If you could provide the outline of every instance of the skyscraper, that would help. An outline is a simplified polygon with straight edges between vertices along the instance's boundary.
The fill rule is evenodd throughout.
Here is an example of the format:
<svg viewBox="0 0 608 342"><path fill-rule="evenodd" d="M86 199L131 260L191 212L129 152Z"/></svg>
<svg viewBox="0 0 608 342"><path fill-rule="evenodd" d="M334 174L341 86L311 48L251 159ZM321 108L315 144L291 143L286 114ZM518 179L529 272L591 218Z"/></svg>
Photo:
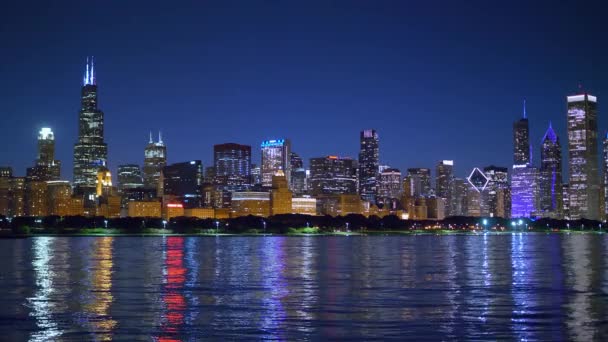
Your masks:
<svg viewBox="0 0 608 342"><path fill-rule="evenodd" d="M415 198L420 197L431 196L431 170L428 168L409 168L407 177L404 181L406 184L406 192L411 196Z"/></svg>
<svg viewBox="0 0 608 342"><path fill-rule="evenodd" d="M127 189L135 189L143 187L143 180L141 170L139 165L135 164L127 164L123 165L119 165L117 173L118 187L121 192Z"/></svg>
<svg viewBox="0 0 608 342"><path fill-rule="evenodd" d="M331 195L346 194L357 194L357 162L350 158L345 158L334 156L326 156L328 157L310 158L311 176L311 193L315 196L333 194Z"/></svg>
<svg viewBox="0 0 608 342"><path fill-rule="evenodd" d="M484 168L483 172L489 181L485 190L482 194L482 198L483 214L488 216L506 218L510 217L511 211L511 197L508 173L508 168L491 165Z"/></svg>
<svg viewBox="0 0 608 342"><path fill-rule="evenodd" d="M523 116L520 120L516 121L513 126L514 162L512 174L511 191L511 217L530 217L538 211L538 169L532 166L532 161L530 153L529 136L529 128L526 110L525 102L524 100Z"/></svg>
<svg viewBox="0 0 608 342"><path fill-rule="evenodd" d="M444 211L446 217L452 215L450 208L452 204L452 197L453 181L454 177L453 172L453 166L454 164L452 160L445 160L438 162L436 169L436 196L445 199L444 204L445 206Z"/></svg>
<svg viewBox="0 0 608 342"><path fill-rule="evenodd" d="M567 121L569 164L569 203L570 219L578 219L583 218L600 220L599 207L599 193L598 144L597 111L597 97L584 93L567 97Z"/></svg>
<svg viewBox="0 0 608 342"><path fill-rule="evenodd" d="M562 173L561 148L558 137L554 131L551 124L551 122L542 140L541 151L540 182L540 214L545 217L562 218L563 201L562 200Z"/></svg>
<svg viewBox="0 0 608 342"><path fill-rule="evenodd" d="M215 184L224 190L237 191L244 191L250 188L251 184L251 146L232 143L226 143L224 144L214 145L214 150Z"/></svg>
<svg viewBox="0 0 608 342"><path fill-rule="evenodd" d="M372 129L361 131L360 136L359 171L359 193L364 200L374 202L378 189L377 179L379 170L379 140L377 132Z"/></svg>
<svg viewBox="0 0 608 342"><path fill-rule="evenodd" d="M389 168L382 171L379 176L378 189L378 197L384 199L396 199L400 198L402 191L402 184L401 173L399 169L393 168Z"/></svg>
<svg viewBox="0 0 608 342"><path fill-rule="evenodd" d="M79 114L79 128L78 141L74 147L74 165L73 169L74 183L76 193L84 196L88 207L95 198L97 172L100 167L106 166L107 162L107 145L104 140L104 113L98 109L97 88L93 57L89 62L88 58L81 93L81 106Z"/></svg>
<svg viewBox="0 0 608 342"><path fill-rule="evenodd" d="M152 133L150 133L149 144L145 147L144 156L144 162L143 173L144 187L148 189L158 189L162 170L167 164L167 149L162 139L161 133L159 131L159 137L158 142L153 142Z"/></svg>
<svg viewBox="0 0 608 342"><path fill-rule="evenodd" d="M287 139L275 139L271 140L263 141L261 145L261 170L262 186L269 188L272 186L272 176L276 174L278 171L282 171L286 177L288 184L291 184L291 142Z"/></svg>
<svg viewBox="0 0 608 342"><path fill-rule="evenodd" d="M514 122L513 127L514 164L515 165L525 165L530 163L531 159L530 152L529 129L529 124L527 116L526 107L526 103L524 99L523 116L519 121Z"/></svg>
<svg viewBox="0 0 608 342"><path fill-rule="evenodd" d="M604 220L608 219L608 162L608 133L607 133L603 142L603 160L602 158L603 166L603 198L604 202L603 207L604 210L602 219Z"/></svg>
<svg viewBox="0 0 608 342"><path fill-rule="evenodd" d="M172 164L164 167L162 172L163 186L163 193L167 198L171 198L182 203L184 208L193 208L202 207L202 194L203 172L202 162L199 160Z"/></svg>

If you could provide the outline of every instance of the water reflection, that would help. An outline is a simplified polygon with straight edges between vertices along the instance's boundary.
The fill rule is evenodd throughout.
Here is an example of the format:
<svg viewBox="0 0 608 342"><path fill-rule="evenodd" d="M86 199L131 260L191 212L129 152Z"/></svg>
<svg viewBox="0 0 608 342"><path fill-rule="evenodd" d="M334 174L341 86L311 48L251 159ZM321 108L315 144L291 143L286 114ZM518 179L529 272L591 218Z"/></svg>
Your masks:
<svg viewBox="0 0 608 342"><path fill-rule="evenodd" d="M78 238L52 237L0 242L0 257L11 261L0 265L0 287L7 295L0 297L0 340L149 340L150 336L159 341L230 340L372 340L376 339L447 340L608 340L608 255L606 235L576 234L570 235L546 234L480 235L377 237L331 237L203 238L174 236L162 238Z"/></svg>

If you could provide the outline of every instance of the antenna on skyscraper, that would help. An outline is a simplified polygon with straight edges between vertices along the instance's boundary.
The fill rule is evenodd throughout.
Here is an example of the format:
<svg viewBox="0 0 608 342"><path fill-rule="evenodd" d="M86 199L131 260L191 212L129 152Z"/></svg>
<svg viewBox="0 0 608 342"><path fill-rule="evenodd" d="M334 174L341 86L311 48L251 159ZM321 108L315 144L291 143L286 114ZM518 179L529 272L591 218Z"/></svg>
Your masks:
<svg viewBox="0 0 608 342"><path fill-rule="evenodd" d="M149 143L153 143L152 133L150 130L149 135Z"/></svg>
<svg viewBox="0 0 608 342"><path fill-rule="evenodd" d="M89 83L89 59L87 55L86 64L86 70L85 74L84 85L88 85Z"/></svg>
<svg viewBox="0 0 608 342"><path fill-rule="evenodd" d="M95 57L91 56L91 73L90 84L95 85L96 83L94 69L94 58Z"/></svg>
<svg viewBox="0 0 608 342"><path fill-rule="evenodd" d="M526 99L524 99L523 104L523 118L526 119L527 119L526 103Z"/></svg>
<svg viewBox="0 0 608 342"><path fill-rule="evenodd" d="M164 142L162 140L162 134L160 130L159 131L159 143L160 143Z"/></svg>

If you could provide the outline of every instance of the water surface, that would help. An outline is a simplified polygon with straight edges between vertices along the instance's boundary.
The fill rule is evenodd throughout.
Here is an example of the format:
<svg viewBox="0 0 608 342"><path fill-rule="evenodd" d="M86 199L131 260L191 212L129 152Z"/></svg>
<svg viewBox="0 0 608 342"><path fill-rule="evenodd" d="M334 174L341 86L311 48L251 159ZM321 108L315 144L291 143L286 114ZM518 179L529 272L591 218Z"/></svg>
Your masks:
<svg viewBox="0 0 608 342"><path fill-rule="evenodd" d="M608 235L590 234L532 234L488 235L305 237L39 237L15 240L0 240L0 339L41 341L124 340L192 341L206 339L282 340L286 341L342 339L377 340L551 340L608 341Z"/></svg>

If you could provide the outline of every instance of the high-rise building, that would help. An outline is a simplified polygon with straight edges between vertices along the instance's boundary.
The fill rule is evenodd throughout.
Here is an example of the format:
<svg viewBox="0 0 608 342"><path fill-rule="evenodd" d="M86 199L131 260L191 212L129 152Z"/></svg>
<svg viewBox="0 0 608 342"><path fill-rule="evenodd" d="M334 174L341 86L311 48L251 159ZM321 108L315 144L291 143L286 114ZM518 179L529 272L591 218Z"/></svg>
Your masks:
<svg viewBox="0 0 608 342"><path fill-rule="evenodd" d="M360 136L359 171L359 193L363 199L370 202L374 202L378 189L379 156L379 138L377 132L372 129L361 131Z"/></svg>
<svg viewBox="0 0 608 342"><path fill-rule="evenodd" d="M466 216L478 217L487 214L483 201L483 195L486 191L490 180L479 168L474 168L473 170L467 179L468 185L466 192Z"/></svg>
<svg viewBox="0 0 608 342"><path fill-rule="evenodd" d="M303 160L297 153L291 152L290 156L291 172L290 189L296 194L301 195L305 193L306 181L306 177Z"/></svg>
<svg viewBox="0 0 608 342"><path fill-rule="evenodd" d="M526 111L526 104L524 100L523 117L519 120L513 123L513 135L514 157L514 165L525 165L531 163L530 149L529 132L529 124Z"/></svg>
<svg viewBox="0 0 608 342"><path fill-rule="evenodd" d="M597 116L597 97L584 93L567 97L567 121L569 164L569 203L570 219L578 219L583 218L596 220L600 219L599 208L599 189L600 185L598 163L598 139Z"/></svg>
<svg viewBox="0 0 608 342"><path fill-rule="evenodd" d="M562 187L562 194L563 204L562 211L564 219L570 219L569 195L570 191L569 190L569 184L563 184Z"/></svg>
<svg viewBox="0 0 608 342"><path fill-rule="evenodd" d="M454 178L453 182L452 191L452 202L450 205L450 216L467 216L467 191L469 186L468 182L464 179L460 178Z"/></svg>
<svg viewBox="0 0 608 342"><path fill-rule="evenodd" d="M145 148L144 155L144 160L143 175L144 187L148 189L158 189L162 170L167 164L167 149L162 139L161 133L159 131L159 137L158 142L154 142L150 132L150 138L148 144Z"/></svg>
<svg viewBox="0 0 608 342"><path fill-rule="evenodd" d="M252 181L252 185L256 185L261 186L262 182L261 169L261 167L256 165L257 164L252 164L251 169Z"/></svg>
<svg viewBox="0 0 608 342"><path fill-rule="evenodd" d="M539 205L538 201L539 197L539 186L538 182L539 174L537 167L533 167L529 165L513 165L511 188L511 217L517 218L520 217L530 217L537 214Z"/></svg>
<svg viewBox="0 0 608 342"><path fill-rule="evenodd" d="M549 126L542 140L541 151L541 163L539 175L540 197L540 216L555 218L559 219L563 217L562 212L563 207L562 192L562 171L561 148L558 136L554 131L550 123Z"/></svg>
<svg viewBox="0 0 608 342"><path fill-rule="evenodd" d="M311 192L313 196L333 194L357 194L357 162L350 158L345 158L334 156L326 156L328 157L310 158L311 176Z"/></svg>
<svg viewBox="0 0 608 342"><path fill-rule="evenodd" d="M70 209L72 198L72 189L69 181L47 181L47 198L48 204L47 206L49 215L66 216L70 216Z"/></svg>
<svg viewBox="0 0 608 342"><path fill-rule="evenodd" d="M50 128L42 128L39 133L38 138L38 156L34 167L27 169L27 178L30 180L41 181L58 180L60 177L60 161L55 160L55 145L54 134Z"/></svg>
<svg viewBox="0 0 608 342"><path fill-rule="evenodd" d="M272 176L281 170L285 175L289 184L291 184L291 142L287 139L275 139L271 140L263 141L261 145L261 170L262 186L269 188L272 186Z"/></svg>
<svg viewBox="0 0 608 342"><path fill-rule="evenodd" d="M10 207L10 217L26 216L26 179L23 177L12 177L10 180L10 184L9 195L11 200Z"/></svg>
<svg viewBox="0 0 608 342"><path fill-rule="evenodd" d="M143 187L143 180L141 170L139 165L135 164L125 164L123 165L119 165L117 170L118 186L119 190L122 192L127 189L137 189Z"/></svg>
<svg viewBox="0 0 608 342"><path fill-rule="evenodd" d="M224 144L214 145L214 161L215 175L214 182L221 190L230 191L245 191L251 187L251 146L247 145L242 145L234 143L226 143Z"/></svg>
<svg viewBox="0 0 608 342"><path fill-rule="evenodd" d="M408 174L404 181L406 185L405 191L414 198L419 197L423 197L432 195L431 188L431 170L428 168L408 168Z"/></svg>
<svg viewBox="0 0 608 342"><path fill-rule="evenodd" d="M604 200L603 207L604 211L603 212L603 220L608 219L608 162L608 133L607 133L603 142L603 160L602 158L603 166L603 202Z"/></svg>
<svg viewBox="0 0 608 342"><path fill-rule="evenodd" d="M484 192L482 192L482 215L494 217L509 218L511 213L511 197L508 173L508 168L491 165L484 168L483 173L488 179L488 183Z"/></svg>
<svg viewBox="0 0 608 342"><path fill-rule="evenodd" d="M438 163L436 169L436 196L444 199L444 206L445 204L444 213L446 217L452 215L451 204L452 206L452 197L453 181L454 177L453 172L453 160L443 160Z"/></svg>
<svg viewBox="0 0 608 342"><path fill-rule="evenodd" d="M79 128L78 141L74 147L74 166L73 171L75 191L78 195L83 195L86 201L85 207L89 207L95 199L96 184L97 172L100 167L106 166L107 162L107 145L104 140L104 113L98 109L97 86L93 59L91 58L90 65L88 59L81 94L81 106L79 114Z"/></svg>
<svg viewBox="0 0 608 342"><path fill-rule="evenodd" d="M102 167L97 171L96 190L96 197L102 197L102 196L106 197L114 195L111 173L108 168Z"/></svg>
<svg viewBox="0 0 608 342"><path fill-rule="evenodd" d="M402 191L402 179L400 170L395 168L387 168L381 172L379 176L378 197L385 199L396 199L400 198Z"/></svg>
<svg viewBox="0 0 608 342"><path fill-rule="evenodd" d="M189 208L202 207L202 191L203 169L202 163L200 160L172 164L164 167L162 172L163 176L163 195L182 203L184 208Z"/></svg>
<svg viewBox="0 0 608 342"><path fill-rule="evenodd" d="M37 216L39 217L48 215L48 206L47 183L44 181L29 181L25 183L25 191L26 215L31 216Z"/></svg>
<svg viewBox="0 0 608 342"><path fill-rule="evenodd" d="M12 175L12 168L8 167L0 167L0 215L6 217L10 216L11 212L11 196L10 192Z"/></svg>

